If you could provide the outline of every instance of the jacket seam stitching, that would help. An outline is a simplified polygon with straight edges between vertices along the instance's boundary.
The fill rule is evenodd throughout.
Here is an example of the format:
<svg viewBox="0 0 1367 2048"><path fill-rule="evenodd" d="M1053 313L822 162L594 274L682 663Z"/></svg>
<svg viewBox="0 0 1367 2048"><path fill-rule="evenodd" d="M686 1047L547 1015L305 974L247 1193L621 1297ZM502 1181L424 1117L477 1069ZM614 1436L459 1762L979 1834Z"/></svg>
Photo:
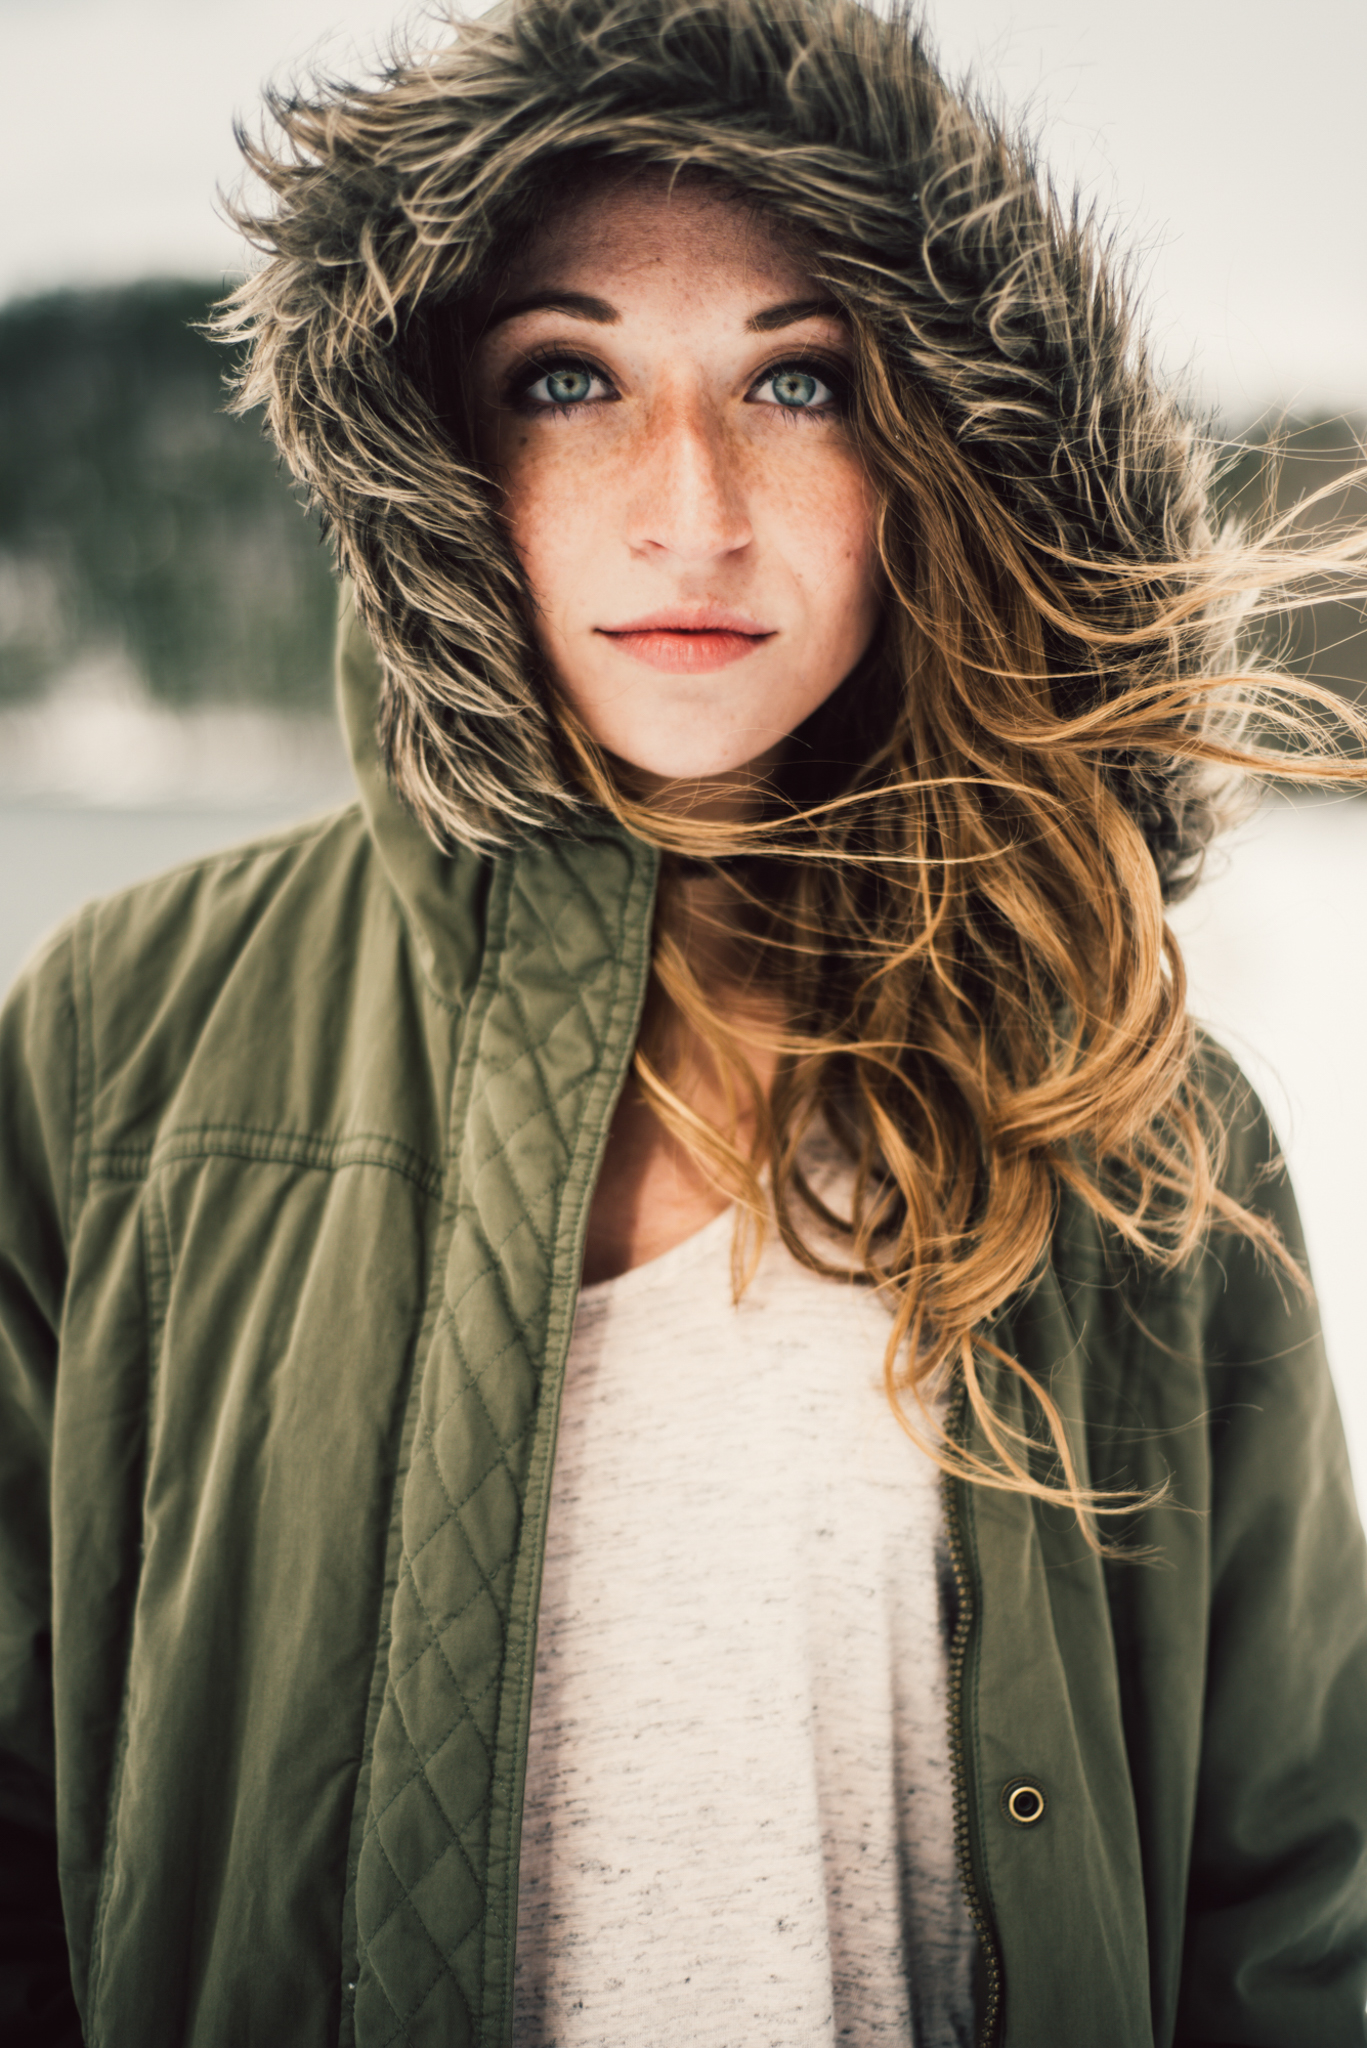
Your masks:
<svg viewBox="0 0 1367 2048"><path fill-rule="evenodd" d="M445 1977L449 1977L471 2020L475 2019L474 2011L445 1953L427 1927L417 1909L412 1908L424 1938L438 1958L437 1972L426 1986L407 2018L401 2015L385 1990L384 1995L396 2027L386 2038L383 2048L391 2048L393 2044L407 2037L410 2020L416 2017L432 1993ZM423 1877L429 1876L452 1846L459 1848L479 1889L478 1879L467 1852L453 1832L450 1840L424 1872ZM411 1904L411 1892L403 1883L384 1844L380 1841L378 1846L401 1893L403 1903ZM387 1925L395 1906L382 1925Z"/></svg>
<svg viewBox="0 0 1367 2048"><path fill-rule="evenodd" d="M130 1680L138 1587L135 1579L132 1610L128 1616L120 1691L119 1722L105 1817L101 1877L93 1933L89 1980L88 2006L93 2024L104 1971L109 1914L112 1908L118 1812L128 1747ZM157 1188L150 1188L144 1233L144 1262L149 1310L149 1372L144 1408L144 1430L148 1429L163 1348L172 1262L169 1223ZM149 1444L145 1433L139 1497L145 1507Z"/></svg>
<svg viewBox="0 0 1367 2048"><path fill-rule="evenodd" d="M985 1597L982 1584L976 1524L976 1506L971 1485L961 1482L961 1499L965 1523L969 1529L976 1584L978 1638L972 1658L972 1733L974 1793L976 1802L978 1839L981 1846L978 1874L990 1927L996 1937L1002 1986L1002 2002L993 2036L994 2041L1001 2041L1005 2015L1006 1974L999 1933L1000 1919L989 1867L987 1820L985 1806L985 1771L981 1746L981 1643Z"/></svg>
<svg viewBox="0 0 1367 2048"><path fill-rule="evenodd" d="M490 1576L483 1568L462 1528L461 1534L481 1584L462 1607L446 1617L439 1629L419 1589L412 1565L439 1532L453 1521L459 1526L458 1511L442 1481L439 1467L432 1451L429 1433L426 1448L432 1460L439 1487L450 1505L448 1511L416 1552L405 1556L401 1565L400 1584L406 1572L412 1591L412 1597L426 1625L430 1639L394 1678L396 1707L407 1733L406 1720L397 1698L397 1685L435 1649L450 1678L453 1688L462 1701L462 1718L473 1718L471 1704L441 1639L443 1634L466 1614L482 1596L488 1598L497 1613L498 1603ZM499 1465L507 1461L501 1452L481 1476L481 1485ZM477 1704L495 1680L491 1678L475 1697ZM488 1746L476 1724L476 1732L491 1764ZM391 1801L375 1815L378 1821ZM421 1754L413 1743L414 1753L419 1756L421 1769ZM457 1723L452 1722L443 1742ZM466 1505L473 1493L460 1503Z"/></svg>
<svg viewBox="0 0 1367 2048"><path fill-rule="evenodd" d="M511 909L511 874L507 864L498 864L490 889L480 974L465 1016L447 1123L447 1158L452 1162L451 1191L445 1195L422 1329L426 1339L423 1357L415 1361L415 1384L421 1388L425 1364L448 1310L445 1265L460 1217L460 1142L478 1057L480 1036L497 986ZM357 1886L368 1843L373 1842L398 1883L398 1876L378 1831L378 1816L372 1807L364 1822L353 1888ZM412 1746L397 1697L392 1662L386 1676L371 1759L373 1796L374 1751L387 1710L392 1707L404 1729L404 1739ZM398 1906L364 1932L357 1913L356 1958L358 1975L369 1962L372 1946ZM380 1994L402 2033L406 2029L377 1970L371 1965L371 1975ZM444 1957L443 1964L474 2024L479 2022L455 1972ZM402 1528L404 1482L396 1475L396 1494L391 1514L398 1514ZM408 1545L401 1537L399 1570L400 1580L409 1561ZM487 1885L480 1888L487 1913ZM405 1892L404 1901L417 1915ZM392 1659L393 1638L391 1633L389 1654ZM432 1939L424 1925L424 1938Z"/></svg>
<svg viewBox="0 0 1367 2048"><path fill-rule="evenodd" d="M541 1117L549 1118L566 1160L566 1173L574 1158L574 1148L568 1140L558 1113L561 1106L574 1092L591 1090L604 1045L594 1033L595 1070L576 1079L557 1095L545 1088L543 1101L516 1122L499 1127L498 1143L493 1152L476 1169L474 1181L497 1159L502 1159L511 1175L507 1154L510 1144ZM523 1212L496 1243L481 1229L485 1245L494 1258L524 1228L530 1231L544 1260L550 1262L558 1228L560 1204L558 1197L549 1233L543 1233L531 1218L531 1204L514 1174ZM466 1214L478 1221L478 1203L474 1188L466 1206ZM500 1078L519 1062L513 1059L506 1067L492 1070ZM544 1051L544 1044L539 1042L528 1051ZM465 1288L450 1306L455 1307L464 1296ZM504 1303L512 1311L505 1292Z"/></svg>
<svg viewBox="0 0 1367 2048"><path fill-rule="evenodd" d="M412 1596L423 1616L431 1633L431 1639L392 1676L396 1689L435 1649L451 1676L454 1688L461 1698L464 1711L468 1712L469 1702L440 1640L441 1635L458 1624L483 1599L493 1599L492 1587L487 1577L475 1563L482 1582L462 1605L448 1614L439 1629L430 1616L426 1604L418 1591L410 1560L404 1559L404 1575L413 1587ZM393 1802L392 1797L375 1815L376 1820L380 1819ZM488 1689L487 1683L475 1697L476 1705L484 1697ZM452 1517L448 1515L443 1518L439 1527L445 1527Z"/></svg>
<svg viewBox="0 0 1367 2048"><path fill-rule="evenodd" d="M426 1791L442 1816L443 1822L451 1832L451 1840L458 1844L478 1888L483 1891L479 1883L478 1874L463 1844L459 1842L459 1829L452 1827L450 1820L432 1788L430 1779L427 1775L427 1762L412 1735L396 1693L395 1706L405 1739L414 1759L413 1767L374 1816L377 1833L379 1824L412 1784L420 1778L424 1781ZM396 1684L427 1655L435 1644L452 1679L453 1685L462 1702L462 1711L446 1730L441 1742L429 1755L435 1756L458 1727L467 1721L471 1724L484 1750L487 1763L492 1774L494 1758L474 1719L475 1713L499 1682L499 1673L496 1668L472 1697L466 1694L437 1638L433 1628L433 1642L425 1646L418 1659L407 1667ZM442 1859L449 1847L449 1843L442 1846L425 1870L412 1886L405 1886L394 1872L405 1901L410 1899L413 1891ZM426 1610L416 1590L413 1596L426 1617ZM392 1908L380 1928L387 1924L396 1908ZM463 1825L469 1825L470 1816ZM453 1615L452 1621L461 1618Z"/></svg>
<svg viewBox="0 0 1367 2048"><path fill-rule="evenodd" d="M89 1180L125 1183L146 1178L168 1165L217 1158L235 1158L254 1163L295 1165L314 1171L342 1171L353 1166L375 1166L396 1173L431 1194L440 1194L444 1183L443 1170L380 1133L363 1132L332 1139L291 1131L273 1131L251 1125L200 1125L159 1143L142 1147L107 1147L91 1153Z"/></svg>
<svg viewBox="0 0 1367 2048"><path fill-rule="evenodd" d="M348 1832L348 1847L341 1904L341 1927L338 1944L339 1974L343 1981L342 2016L339 2038L355 2045L355 1995L366 1956L360 1933L356 1896L361 1858L371 1831L370 1798L374 1780L374 1738L390 1694L389 1661L393 1637L393 1610L406 1563L401 1523L404 1490L415 1456L414 1444L404 1449L407 1438L407 1412L419 1373L425 1338L430 1344L429 1319L439 1318L440 1298L433 1299L431 1287L414 1340L410 1372L405 1395L385 1539L386 1557L393 1551L397 1534L396 1568L392 1582L387 1567L382 1576L375 1627L376 1648L359 1731L358 1768ZM361 1816L359 1837L355 1836L356 1810L363 1780L366 1786L366 1813ZM378 1663L383 1656L385 1668L372 1729L370 1715L376 1692ZM381 1840L378 1846L393 1872L392 1862ZM356 1979L348 1986L346 1980L354 1969ZM394 1528L396 1511L401 1521L398 1532ZM414 1423L415 1445L420 1417Z"/></svg>
<svg viewBox="0 0 1367 2048"><path fill-rule="evenodd" d="M405 1739L414 1759L414 1767L374 1817L376 1838L401 1895L374 1932L378 1936L402 1905L408 1905L418 1920L425 1938L442 1958L441 1968L410 2012L409 2018L414 2017L444 1974L451 1974L458 1994L473 2018L473 2011L461 1985L427 1926L421 1912L413 1902L413 1893L454 1849L462 1860L483 1903L464 1940L478 1928L487 1908L486 1887L480 1880L479 1873L461 1836L461 1828L453 1825L432 1786L422 1754L414 1740L396 1693L394 1705ZM409 1788L418 1782L448 1830L448 1837L413 1884L408 1886L400 1877L378 1832L379 1823ZM496 1667L472 1701L465 1694L443 1650L442 1658L462 1700L462 1714L451 1725L443 1739L443 1744L460 1724L468 1721L479 1737L475 1711L490 1691L498 1689L501 1673ZM414 1595L436 1643L436 1634L421 1598L414 1587ZM386 2000L402 2031L409 2022L402 2018L386 1991ZM491 1773L494 1762L488 1746L480 1736ZM420 1655L426 1655L433 1645L429 1643ZM479 1807L471 1818L478 1818ZM399 2037L390 2035L391 2042Z"/></svg>
<svg viewBox="0 0 1367 2048"><path fill-rule="evenodd" d="M409 1730L397 1693L397 1686L403 1677L435 1649L461 1701L461 1714L447 1729L443 1743L461 1722L469 1722L484 1752L491 1788L496 1766L497 1716L495 1722L492 1749L475 1717L476 1709L492 1689L499 1689L505 1676L501 1660L473 1702L467 1696L441 1639L444 1629L460 1616L449 1617L442 1630L438 1629L419 1590L413 1564L441 1530L455 1521L482 1585L460 1613L467 1612L481 1593L489 1599L498 1614L500 1609L491 1578L481 1564L459 1520L459 1509L468 1503L493 1472L502 1465L519 1504L519 1527L524 1496L516 1481L509 1459L510 1447L503 1444L480 1385L481 1376L472 1372L460 1341L455 1317L449 1303L445 1303L445 1313L439 1317L433 1332L433 1341L442 1329L449 1324L451 1337L465 1374L467 1393L479 1401L498 1451L481 1476L479 1482L457 1502L445 1484L433 1442L435 1431L465 1396L458 1394L440 1416L422 1429L423 1444L440 1490L448 1505L448 1511L415 1552L405 1550L400 1575L406 1570L413 1598L428 1632L429 1639L400 1675L393 1678L394 1703L405 1737L417 1761L417 1769L374 1816L375 1828L403 1790L420 1774L426 1781L426 1766ZM487 1916L488 1898L487 1869L483 1884L462 1843L461 1848L484 1902L481 1918ZM404 1897L392 1907L374 1931L374 1939L389 1924L401 1904L411 1902L411 1892L401 1887ZM428 1782L429 1793L445 1821L446 1817ZM445 1852L444 1848L429 1867L434 1869ZM514 1441L514 1447L521 1442L524 1431ZM421 1922L421 1912L413 1908ZM457 1223L461 1212L458 1204Z"/></svg>
<svg viewBox="0 0 1367 2048"><path fill-rule="evenodd" d="M501 1366L510 1351L519 1350L528 1360L539 1345L544 1348L544 1327L539 1332L519 1311L510 1294L499 1255L523 1226L521 1218L494 1244L481 1229L479 1236L489 1261L452 1297L443 1295L443 1311L436 1328L449 1324L469 1386L457 1390L439 1413L432 1415L429 1429L434 1434L466 1398L468 1390L478 1397L494 1440L501 1443L500 1433L483 1395L482 1381ZM510 1334L478 1372L473 1371L459 1336L459 1313L465 1302L484 1282L497 1292L498 1302ZM457 1213L469 1223L478 1224L477 1212L467 1204ZM533 1225L525 1223L544 1258L547 1247ZM521 1504L523 1491L515 1486ZM523 1430L514 1441L521 1443ZM500 1454L506 1460L506 1448Z"/></svg>
<svg viewBox="0 0 1367 2048"><path fill-rule="evenodd" d="M439 1416L423 1426L421 1434L423 1448L431 1457L437 1485L447 1504L447 1511L414 1549L405 1553L405 1563L411 1568L445 1527L453 1520L459 1521L460 1511L469 1504L494 1472L501 1467L509 1471L510 1482L512 1478L509 1462L510 1452L520 1446L527 1432L523 1430L506 1446L499 1441L492 1417L481 1397L481 1403L492 1434L499 1447L476 1481L457 1499L446 1485L437 1460L433 1442L436 1431L463 1397L459 1396ZM471 1549L471 1556L484 1587L492 1596L492 1582ZM490 1362L491 1367L511 1349L511 1339ZM466 1365L469 1389L478 1391L478 1380L469 1371ZM458 1612L464 1613L477 1595ZM467 1364L461 1351L462 1365ZM412 1668L411 1664L405 1667L405 1673ZM419 1661L424 1650L413 1662ZM514 1493L519 1492L514 1481ZM442 1321L452 1321L449 1316Z"/></svg>
<svg viewBox="0 0 1367 2048"><path fill-rule="evenodd" d="M68 1244L72 1243L92 1180L93 1142L93 1107L96 1081L93 1008L93 981L90 964L91 909L81 912L72 930L70 939L72 1008L76 1040L73 1079L73 1157L67 1204Z"/></svg>
<svg viewBox="0 0 1367 2048"><path fill-rule="evenodd" d="M538 1072L542 1078L547 1110L553 1121L558 1139L567 1157L572 1155L572 1148L558 1112L565 1099L582 1087L591 1075L574 1080L559 1096L546 1086L540 1055L547 1052L552 1032L534 1034L520 991L511 980L506 987L507 999L521 1029L526 1054L534 1057ZM599 1037L593 1026L577 987L574 991L575 1007L597 1055L602 1051Z"/></svg>
<svg viewBox="0 0 1367 2048"><path fill-rule="evenodd" d="M443 1296L445 1313L454 1329L458 1328L458 1316L466 1301L486 1283L497 1292L499 1308L512 1334L478 1374L470 1373L471 1385L476 1385L511 1346L520 1345L529 1355L537 1341L535 1326L518 1309L511 1295L501 1254L524 1231L529 1235L542 1259L549 1257L545 1236L528 1213L530 1206L515 1174L509 1168L509 1176L517 1190L521 1212L496 1241L482 1227L476 1202L463 1203L459 1219L477 1240L486 1262L462 1281L458 1293ZM434 1420L439 1425L464 1396L458 1392ZM469 1366L462 1350L462 1363Z"/></svg>

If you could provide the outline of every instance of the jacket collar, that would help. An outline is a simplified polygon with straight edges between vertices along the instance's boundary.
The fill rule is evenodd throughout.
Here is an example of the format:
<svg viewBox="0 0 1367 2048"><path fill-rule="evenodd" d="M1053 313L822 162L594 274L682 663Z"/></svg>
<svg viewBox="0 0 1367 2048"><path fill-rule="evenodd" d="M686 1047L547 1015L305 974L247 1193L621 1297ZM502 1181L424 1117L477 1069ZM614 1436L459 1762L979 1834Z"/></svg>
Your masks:
<svg viewBox="0 0 1367 2048"><path fill-rule="evenodd" d="M497 870L511 862L524 889L536 892L536 869L547 861L561 875L568 872L612 925L626 909L626 899L651 904L658 854L608 818L577 834L535 834L513 851L492 855L464 849L444 853L395 793L384 767L376 731L383 678L377 653L357 613L352 587L343 585L338 635L336 677L340 716L368 832L413 937L424 978L443 1004L463 1008L480 973L483 922L478 909Z"/></svg>

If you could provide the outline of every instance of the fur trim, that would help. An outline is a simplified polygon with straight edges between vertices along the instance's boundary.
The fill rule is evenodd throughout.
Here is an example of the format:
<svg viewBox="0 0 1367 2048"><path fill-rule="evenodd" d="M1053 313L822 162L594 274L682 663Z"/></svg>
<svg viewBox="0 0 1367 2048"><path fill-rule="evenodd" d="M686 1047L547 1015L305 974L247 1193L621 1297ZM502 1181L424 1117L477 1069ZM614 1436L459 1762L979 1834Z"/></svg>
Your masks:
<svg viewBox="0 0 1367 2048"><path fill-rule="evenodd" d="M584 805L568 778L528 629L521 580L481 482L437 413L426 316L471 294L574 163L599 160L699 166L735 181L810 239L819 275L876 321L893 362L930 394L947 428L1033 536L1097 563L1177 561L1210 544L1204 516L1209 462L1171 401L1156 388L1093 223L1061 210L1023 147L981 108L947 90L913 25L846 0L515 0L480 20L458 25L434 55L402 61L376 86L270 102L290 153L243 144L277 198L273 217L242 222L269 260L231 300L221 331L252 344L237 403L265 405L278 447L325 517L386 673L380 732L396 787L438 840L497 845L531 828L571 828ZM1213 822L1188 768L1138 773L1117 764L1113 772L1169 886L1191 873Z"/></svg>

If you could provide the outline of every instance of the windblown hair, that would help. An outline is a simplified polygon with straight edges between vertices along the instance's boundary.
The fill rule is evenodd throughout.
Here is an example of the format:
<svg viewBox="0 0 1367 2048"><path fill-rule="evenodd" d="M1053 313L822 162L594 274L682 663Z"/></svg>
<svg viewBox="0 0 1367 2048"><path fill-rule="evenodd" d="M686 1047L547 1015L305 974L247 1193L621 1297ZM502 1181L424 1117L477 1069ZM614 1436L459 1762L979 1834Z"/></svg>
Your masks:
<svg viewBox="0 0 1367 2048"><path fill-rule="evenodd" d="M657 923L655 1016L637 1055L638 1079L666 1123L753 1216L764 1214L763 1163L783 1236L801 1259L821 1265L802 1215L825 1214L801 1167L801 1141L819 1117L843 1139L855 1164L853 1215L833 1219L857 1270L895 1307L886 1381L897 1410L949 1470L1074 1505L1088 1530L1107 1503L1082 1487L1047 1387L1031 1386L1058 1459L1051 1473L997 1416L987 1369L1022 1370L987 1338L994 1315L1041 1270L1066 1187L1137 1257L1173 1265L1217 1227L1241 1230L1284 1259L1271 1227L1221 1186L1221 1135L1163 906L1193 883L1236 772L1361 782L1365 771L1333 750L1335 699L1250 666L1238 637L1281 590L1298 603L1363 568L1361 536L1298 553L1281 525L1250 541L1209 526L1212 454L1153 376L1095 224L1058 206L1021 142L941 80L913 26L846 0L515 0L369 87L272 100L281 142L243 144L276 201L269 216L240 218L268 260L229 302L220 331L250 344L237 405L264 404L278 445L326 519L385 671L379 730L394 785L439 844L498 850L533 832L574 832L606 810L674 855L713 862L783 1004L778 1082L755 1088L744 1044L694 977L679 938L669 860ZM644 164L721 181L766 211L848 313L858 349L853 424L878 487L888 614L877 647L797 739L796 764L760 819L726 833L654 814L633 799L562 704L537 652L531 601L440 374L444 337L569 180L602 167ZM670 1019L684 1017L710 1045L736 1111L730 1131L700 1127L670 1073ZM927 1396L958 1378L985 1448L938 1432Z"/></svg>

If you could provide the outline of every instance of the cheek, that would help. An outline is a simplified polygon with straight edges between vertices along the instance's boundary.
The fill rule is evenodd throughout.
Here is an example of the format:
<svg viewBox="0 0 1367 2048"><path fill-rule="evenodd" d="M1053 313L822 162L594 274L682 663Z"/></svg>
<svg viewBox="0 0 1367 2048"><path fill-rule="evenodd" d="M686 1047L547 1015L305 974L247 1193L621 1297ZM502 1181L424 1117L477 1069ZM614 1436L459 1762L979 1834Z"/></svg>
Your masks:
<svg viewBox="0 0 1367 2048"><path fill-rule="evenodd" d="M602 555L602 525L611 494L611 478L602 475L602 463L590 460L580 438L564 434L565 447L556 446L557 428L529 430L515 422L501 435L497 468L501 484L501 511L504 525L545 620L555 621L591 576Z"/></svg>
<svg viewBox="0 0 1367 2048"><path fill-rule="evenodd" d="M548 462L537 440L526 428L515 422L506 425L499 436L495 467L501 483L501 516L517 556L534 583L539 580L537 570L548 555L554 555L558 538L567 530L564 515L564 480L555 461Z"/></svg>
<svg viewBox="0 0 1367 2048"><path fill-rule="evenodd" d="M877 544L877 501L874 487L858 457L848 450L825 451L798 488L791 477L772 497L776 515L782 526L785 551L816 615L813 621L827 636L843 644L857 638L860 652L870 636L882 605L882 576Z"/></svg>

